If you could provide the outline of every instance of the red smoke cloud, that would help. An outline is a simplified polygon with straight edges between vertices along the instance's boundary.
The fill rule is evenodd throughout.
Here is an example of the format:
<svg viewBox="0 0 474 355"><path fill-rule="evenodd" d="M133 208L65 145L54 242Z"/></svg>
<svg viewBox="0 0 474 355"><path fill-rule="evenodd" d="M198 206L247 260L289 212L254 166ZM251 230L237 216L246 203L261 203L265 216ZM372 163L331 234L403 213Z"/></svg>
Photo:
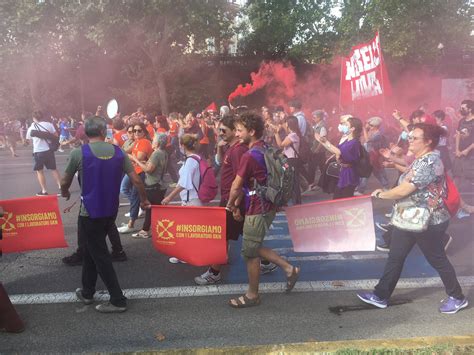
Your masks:
<svg viewBox="0 0 474 355"><path fill-rule="evenodd" d="M290 98L294 96L294 91L296 83L296 75L293 67L290 63L276 62L262 62L258 71L250 74L251 78L251 82L244 85L241 84L229 95L228 100L230 104L236 97L243 96L247 96L262 88L267 87L268 91L269 97L282 97Z"/></svg>

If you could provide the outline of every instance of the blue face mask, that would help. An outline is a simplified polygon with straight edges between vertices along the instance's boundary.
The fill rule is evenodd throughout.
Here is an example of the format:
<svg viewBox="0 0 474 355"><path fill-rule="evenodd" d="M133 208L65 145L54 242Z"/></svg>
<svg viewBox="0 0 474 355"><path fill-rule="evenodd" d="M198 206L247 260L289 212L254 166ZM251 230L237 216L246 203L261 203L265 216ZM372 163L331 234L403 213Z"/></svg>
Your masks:
<svg viewBox="0 0 474 355"><path fill-rule="evenodd" d="M341 124L339 124L338 127L339 132L340 132L345 135L347 135L348 134L350 129L349 128L348 126Z"/></svg>
<svg viewBox="0 0 474 355"><path fill-rule="evenodd" d="M407 140L408 138L408 133L405 131L403 131L400 135L400 139L403 140Z"/></svg>

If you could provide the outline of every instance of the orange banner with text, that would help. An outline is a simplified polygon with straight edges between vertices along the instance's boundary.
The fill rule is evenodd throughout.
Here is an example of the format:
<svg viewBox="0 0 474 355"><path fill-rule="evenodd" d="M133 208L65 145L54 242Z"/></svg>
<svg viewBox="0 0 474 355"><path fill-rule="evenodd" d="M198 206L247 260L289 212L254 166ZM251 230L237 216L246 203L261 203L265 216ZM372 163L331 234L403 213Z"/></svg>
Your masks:
<svg viewBox="0 0 474 355"><path fill-rule="evenodd" d="M4 253L20 252L30 250L57 248L67 247L61 217L59 210L57 196L43 196L41 197L32 197L9 200L1 200L0 203L4 211L4 216L0 218L0 226L2 230L2 240L0 240L0 249Z"/></svg>
<svg viewBox="0 0 474 355"><path fill-rule="evenodd" d="M285 208L289 230L295 252L340 252L375 251L375 234L372 201L370 196L362 196L300 205Z"/></svg>
<svg viewBox="0 0 474 355"><path fill-rule="evenodd" d="M159 206L152 206L151 223L153 245L160 252L169 256L175 257L192 265L199 266L203 266L213 264L223 264L227 263L226 231L226 213L223 207Z"/></svg>

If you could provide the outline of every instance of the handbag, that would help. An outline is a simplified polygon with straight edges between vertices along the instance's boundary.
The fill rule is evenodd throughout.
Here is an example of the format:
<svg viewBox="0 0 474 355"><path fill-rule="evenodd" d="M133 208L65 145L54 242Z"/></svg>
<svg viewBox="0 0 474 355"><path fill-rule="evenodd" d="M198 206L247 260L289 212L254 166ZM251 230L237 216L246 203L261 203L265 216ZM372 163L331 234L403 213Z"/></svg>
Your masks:
<svg viewBox="0 0 474 355"><path fill-rule="evenodd" d="M328 164L326 172L326 175L337 178L339 178L339 175L342 167L341 164L336 161L333 161Z"/></svg>
<svg viewBox="0 0 474 355"><path fill-rule="evenodd" d="M405 202L399 202L395 204L391 218L391 224L395 227L399 229L404 231L415 232L421 232L425 231L428 227L428 223L430 218L431 212L428 207L423 207L415 206L410 200Z"/></svg>
<svg viewBox="0 0 474 355"><path fill-rule="evenodd" d="M326 164L326 175L331 176L329 177L339 178L339 175L342 168L342 165L338 162L337 161L335 155L333 155L327 159Z"/></svg>

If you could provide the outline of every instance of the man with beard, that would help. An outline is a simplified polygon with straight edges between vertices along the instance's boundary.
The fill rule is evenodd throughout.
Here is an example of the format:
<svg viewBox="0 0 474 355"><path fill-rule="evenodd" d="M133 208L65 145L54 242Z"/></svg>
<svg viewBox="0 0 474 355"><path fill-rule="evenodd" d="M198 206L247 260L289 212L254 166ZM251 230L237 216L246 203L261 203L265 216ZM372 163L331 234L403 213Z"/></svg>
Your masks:
<svg viewBox="0 0 474 355"><path fill-rule="evenodd" d="M276 206L256 194L255 187L255 182L261 185L265 185L267 180L267 169L264 162L263 153L267 148L262 139L264 128L264 121L259 115L249 112L242 114L236 122L236 135L242 143L249 145L249 150L242 156L236 176L232 184L226 209L231 212L236 220L241 219L240 205L243 187L245 189L246 207L246 212L243 229L242 255L246 263L249 280L249 285L246 293L239 297L229 300L229 306L236 308L245 308L260 305L259 289L260 258L264 258L269 261L278 265L283 269L287 277L286 291L288 292L292 290L299 276L300 269L290 264L271 249L262 246L263 240L276 214Z"/></svg>
<svg viewBox="0 0 474 355"><path fill-rule="evenodd" d="M221 120L219 128L219 135L221 139L217 146L217 151L215 159L217 164L221 167L221 197L220 206L224 208L227 204L232 183L236 175L242 155L248 150L247 145L241 143L235 133L234 116L228 115ZM226 211L226 221L227 231L226 235L227 241L232 240L237 240L243 229L243 218L245 211L244 199L240 195L236 203L238 206L237 210L238 220L234 219L231 212ZM197 285L207 285L216 283L221 280L221 274L220 272L222 265L211 265L207 271L201 275L194 278Z"/></svg>

